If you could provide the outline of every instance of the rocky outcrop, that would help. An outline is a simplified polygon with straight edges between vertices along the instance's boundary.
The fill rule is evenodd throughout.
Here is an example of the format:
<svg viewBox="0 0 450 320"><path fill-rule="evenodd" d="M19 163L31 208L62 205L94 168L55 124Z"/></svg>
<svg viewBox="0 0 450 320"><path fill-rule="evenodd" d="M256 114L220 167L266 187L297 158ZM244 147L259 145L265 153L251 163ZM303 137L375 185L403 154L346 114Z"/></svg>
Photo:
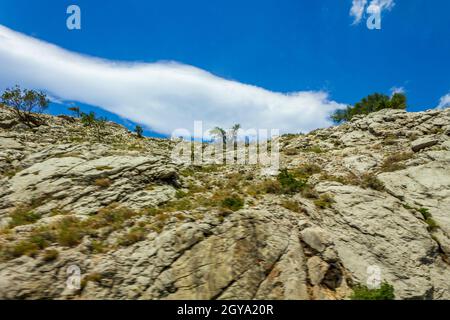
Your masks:
<svg viewBox="0 0 450 320"><path fill-rule="evenodd" d="M289 170L296 179L303 179L305 187L294 192L281 192L276 179L257 165L220 165L189 166L172 161L169 155L174 142L154 139L140 139L120 126L109 123L103 136L95 138L89 129L73 118L45 116L47 125L31 130L20 125L6 108L0 106L0 253L0 299L348 299L355 284L366 284L372 269L379 270L381 279L393 285L397 299L450 299L450 125L450 110L409 113L398 110L384 110L337 127L317 130L306 135L288 135L281 138L281 167ZM80 270L79 286L68 285L78 274L73 270Z"/></svg>
<svg viewBox="0 0 450 320"><path fill-rule="evenodd" d="M19 203L28 204L38 201L43 204L34 209L43 212L49 212L55 209L69 211L79 214L87 214L94 213L104 206L114 203L124 203L132 209L149 206L155 206L168 200L174 188L160 188L156 190L145 190L145 188L153 182L161 182L173 187L177 182L177 174L173 166L168 165L161 159L156 157L122 156L109 156L91 160L68 156L61 158L51 158L33 165L18 173L3 184L0 200L2 204L2 212L6 212Z"/></svg>

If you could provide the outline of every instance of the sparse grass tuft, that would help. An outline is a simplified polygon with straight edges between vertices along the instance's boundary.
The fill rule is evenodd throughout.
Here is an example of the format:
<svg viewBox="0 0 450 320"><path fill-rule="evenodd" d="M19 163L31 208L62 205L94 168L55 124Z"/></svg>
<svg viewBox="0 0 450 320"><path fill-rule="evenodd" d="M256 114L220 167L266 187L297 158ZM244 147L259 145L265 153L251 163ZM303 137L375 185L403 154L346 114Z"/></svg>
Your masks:
<svg viewBox="0 0 450 320"><path fill-rule="evenodd" d="M147 231L143 228L134 228L131 230L119 240L119 245L124 246L129 246L140 241L141 241L145 240L147 233Z"/></svg>
<svg viewBox="0 0 450 320"><path fill-rule="evenodd" d="M314 204L319 208L323 209L330 208L335 201L334 200L332 196L328 194L321 194L319 198L314 201Z"/></svg>
<svg viewBox="0 0 450 320"><path fill-rule="evenodd" d="M181 199L187 196L187 193L181 190L177 190L175 196L177 199Z"/></svg>
<svg viewBox="0 0 450 320"><path fill-rule="evenodd" d="M297 178L301 179L306 180L311 176L314 174L320 173L322 171L321 167L315 164L307 163L294 170L293 170L292 174Z"/></svg>
<svg viewBox="0 0 450 320"><path fill-rule="evenodd" d="M289 149L285 149L284 152L286 155L291 156L297 155L299 154L299 150L295 148L287 148Z"/></svg>
<svg viewBox="0 0 450 320"><path fill-rule="evenodd" d="M49 262L53 261L57 259L59 255L59 252L57 250L52 249L44 251L44 253L42 257L43 261L48 262Z"/></svg>
<svg viewBox="0 0 450 320"><path fill-rule="evenodd" d="M100 283L103 277L100 273L92 273L90 274L85 276L81 281L81 288L85 288L88 283L89 282L93 282Z"/></svg>
<svg viewBox="0 0 450 320"><path fill-rule="evenodd" d="M400 153L392 155L386 158L383 162L381 166L381 170L384 172L391 172L399 170L402 170L406 168L406 166L400 162L408 160L412 158L413 154L414 153L408 152L402 152L404 153Z"/></svg>
<svg viewBox="0 0 450 320"><path fill-rule="evenodd" d="M312 146L310 147L304 148L304 151L307 152L319 154L325 153L327 151L322 149L318 146Z"/></svg>
<svg viewBox="0 0 450 320"><path fill-rule="evenodd" d="M12 228L23 225L32 224L39 220L42 216L33 212L31 207L27 206L20 206L15 209L9 216L11 219L10 224L9 222L9 227Z"/></svg>
<svg viewBox="0 0 450 320"><path fill-rule="evenodd" d="M119 207L118 205L112 205L102 209L95 215L87 219L82 221L75 217L66 215L63 219L48 226L35 228L26 238L20 241L6 246L2 248L3 256L7 259L17 258L23 255L34 256L40 251L46 248L52 244L57 244L64 247L74 247L80 245L84 236L94 236L98 238L92 242L91 248L92 252L97 253L103 252L107 249L102 240L114 231L124 227L124 223L129 219L138 214L138 213L126 208ZM133 234L129 235L129 241L140 237L133 229ZM98 230L102 230L100 234Z"/></svg>
<svg viewBox="0 0 450 320"><path fill-rule="evenodd" d="M57 224L56 240L60 246L73 247L81 243L83 236L86 235L86 230L82 224L79 220L72 217L66 217Z"/></svg>
<svg viewBox="0 0 450 320"><path fill-rule="evenodd" d="M40 249L39 246L31 241L27 240L22 240L11 247L7 248L7 254L13 258L16 258L25 255L32 257L36 256L36 255Z"/></svg>
<svg viewBox="0 0 450 320"><path fill-rule="evenodd" d="M291 211L298 213L304 213L307 211L302 207L300 206L298 202L291 200L284 200L281 202L281 206Z"/></svg>
<svg viewBox="0 0 450 320"><path fill-rule="evenodd" d="M259 185L260 188L257 192L275 194L281 193L282 192L282 188L280 182L274 180L268 179L264 181Z"/></svg>
<svg viewBox="0 0 450 320"><path fill-rule="evenodd" d="M364 188L368 188L379 191L384 191L385 189L385 187L382 181L381 181L374 175L370 174L366 174L361 177L360 185Z"/></svg>

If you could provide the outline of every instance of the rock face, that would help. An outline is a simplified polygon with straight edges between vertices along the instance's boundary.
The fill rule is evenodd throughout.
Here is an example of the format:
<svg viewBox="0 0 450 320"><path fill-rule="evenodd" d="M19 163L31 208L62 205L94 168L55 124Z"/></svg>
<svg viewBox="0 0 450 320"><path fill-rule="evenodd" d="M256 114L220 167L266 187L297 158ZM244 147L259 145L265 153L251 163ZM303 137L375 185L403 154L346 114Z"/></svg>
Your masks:
<svg viewBox="0 0 450 320"><path fill-rule="evenodd" d="M371 270L378 270L380 279L392 285L397 299L450 299L450 115L450 110L409 113L397 110L384 110L337 127L318 130L306 135L287 135L280 138L281 164L296 179L302 179L306 187L286 193L277 177L265 174L265 169L257 165L215 165L193 166L172 161L170 155L175 142L155 139L140 139L120 126L109 122L100 136L74 118L43 116L48 124L31 130L20 124L7 107L0 107L0 299L349 299L356 284L368 284Z"/></svg>

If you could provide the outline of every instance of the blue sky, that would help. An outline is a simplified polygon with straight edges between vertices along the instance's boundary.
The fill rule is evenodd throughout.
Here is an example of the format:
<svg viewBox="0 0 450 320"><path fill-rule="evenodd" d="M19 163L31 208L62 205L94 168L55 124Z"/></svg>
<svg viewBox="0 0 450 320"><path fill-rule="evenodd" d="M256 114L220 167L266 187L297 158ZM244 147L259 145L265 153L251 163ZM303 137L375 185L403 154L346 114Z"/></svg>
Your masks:
<svg viewBox="0 0 450 320"><path fill-rule="evenodd" d="M19 33L59 46L69 51L110 60L149 63L161 61L174 61L204 70L222 78L256 86L272 92L283 93L312 91L329 93L328 99L340 104L350 104L373 92L390 93L393 87L403 87L409 99L409 112L436 107L440 99L450 92L450 18L450 0L396 0L393 9L382 11L382 30L369 30L366 26L366 14L359 24L351 25L354 20L349 14L352 0L337 0L304 1L298 0L218 1L212 0L170 1L164 0L138 1L44 0L38 1L2 0L0 4L0 24ZM82 30L69 31L66 27L66 8L71 4L78 4L82 11ZM0 83L5 87L21 80L17 74L0 75ZM162 126L143 121L150 131L167 132ZM112 110L97 103L96 111L103 115L102 108ZM63 109L59 106L53 106L52 111L58 113ZM82 103L83 109L90 109L90 103ZM119 116L127 117L125 110ZM139 122L137 117L129 119ZM222 117L231 116L225 112ZM299 130L306 128L299 125Z"/></svg>

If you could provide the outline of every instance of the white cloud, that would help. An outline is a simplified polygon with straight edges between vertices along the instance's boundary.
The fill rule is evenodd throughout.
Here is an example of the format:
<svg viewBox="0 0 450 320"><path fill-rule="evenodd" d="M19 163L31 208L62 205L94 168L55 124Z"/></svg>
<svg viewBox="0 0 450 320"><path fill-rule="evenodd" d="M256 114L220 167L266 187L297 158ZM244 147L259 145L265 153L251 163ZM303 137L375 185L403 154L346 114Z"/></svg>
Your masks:
<svg viewBox="0 0 450 320"><path fill-rule="evenodd" d="M385 10L390 11L395 5L394 0L372 0L369 5L367 10L369 11L367 12L381 12Z"/></svg>
<svg viewBox="0 0 450 320"><path fill-rule="evenodd" d="M45 90L52 96L65 101L76 101L99 107L123 117L147 126L157 132L169 134L176 128L192 129L195 120L203 120L205 129L216 126L229 127L235 123L240 123L246 128L279 129L283 132L309 131L316 128L330 125L328 116L332 110L346 106L329 100L328 93L320 91L316 92L306 91L287 94L269 91L258 87L224 79L197 68L172 62L144 63L124 63L99 59L81 55L19 33L0 25L0 89L17 84L26 87Z"/></svg>
<svg viewBox="0 0 450 320"><path fill-rule="evenodd" d="M353 24L358 24L361 20L365 10L370 13L379 12L381 13L386 10L389 11L395 6L394 0L371 0L366 10L366 6L369 0L352 0L352 6L350 10L350 16L354 17L354 20Z"/></svg>
<svg viewBox="0 0 450 320"><path fill-rule="evenodd" d="M392 96L397 93L402 93L402 94L406 92L405 88L403 87L394 87L396 86L392 87L390 91L391 91L391 96Z"/></svg>
<svg viewBox="0 0 450 320"><path fill-rule="evenodd" d="M450 107L450 93L449 93L442 97L441 96L440 102L437 108L442 109Z"/></svg>
<svg viewBox="0 0 450 320"><path fill-rule="evenodd" d="M364 13L364 10L367 3L367 0L353 0L352 2L352 6L350 10L350 15L354 17L354 20L353 24L358 24L361 20Z"/></svg>

